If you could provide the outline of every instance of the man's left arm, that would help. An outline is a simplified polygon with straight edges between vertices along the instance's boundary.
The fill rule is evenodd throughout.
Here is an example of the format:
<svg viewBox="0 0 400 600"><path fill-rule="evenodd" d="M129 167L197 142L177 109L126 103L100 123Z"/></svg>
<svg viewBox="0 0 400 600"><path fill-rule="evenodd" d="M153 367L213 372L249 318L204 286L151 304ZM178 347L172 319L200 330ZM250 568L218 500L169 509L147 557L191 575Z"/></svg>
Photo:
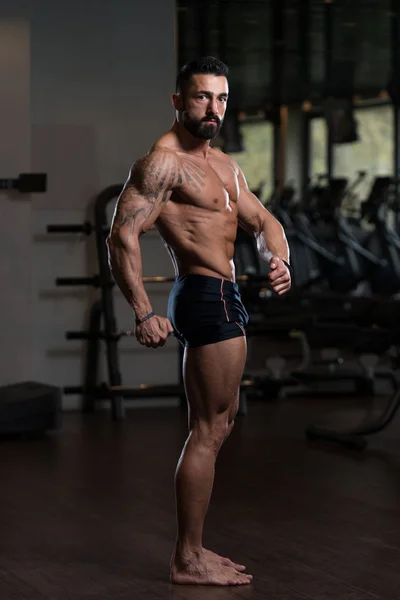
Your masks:
<svg viewBox="0 0 400 600"><path fill-rule="evenodd" d="M238 181L240 190L238 202L238 216L239 224L249 233L255 236L259 253L264 260L269 263L270 268L269 279L272 287L277 294L281 295L289 291L291 287L291 274L289 248L284 230L282 226L279 222L263 205L258 199L249 189L245 178L240 168L238 167Z"/></svg>

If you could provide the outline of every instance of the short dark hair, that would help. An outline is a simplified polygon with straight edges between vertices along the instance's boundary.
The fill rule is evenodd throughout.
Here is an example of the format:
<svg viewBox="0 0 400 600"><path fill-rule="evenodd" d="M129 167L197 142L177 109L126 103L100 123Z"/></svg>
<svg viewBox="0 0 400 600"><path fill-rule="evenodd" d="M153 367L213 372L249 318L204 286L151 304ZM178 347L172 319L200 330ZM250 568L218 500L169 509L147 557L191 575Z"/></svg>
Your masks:
<svg viewBox="0 0 400 600"><path fill-rule="evenodd" d="M211 74L217 76L222 76L227 77L229 70L226 64L214 57L210 56L206 56L190 62L183 66L178 73L176 80L176 91L178 92L183 90L187 85L193 75L198 74Z"/></svg>

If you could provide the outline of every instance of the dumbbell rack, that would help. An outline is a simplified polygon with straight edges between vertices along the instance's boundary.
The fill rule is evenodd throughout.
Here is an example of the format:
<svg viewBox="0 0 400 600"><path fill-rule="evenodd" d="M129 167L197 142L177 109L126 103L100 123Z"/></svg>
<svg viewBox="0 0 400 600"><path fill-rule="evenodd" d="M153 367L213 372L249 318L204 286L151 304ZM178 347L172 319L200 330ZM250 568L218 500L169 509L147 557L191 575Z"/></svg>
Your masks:
<svg viewBox="0 0 400 600"><path fill-rule="evenodd" d="M60 277L56 279L56 286L84 286L89 285L100 289L100 298L92 304L90 314L89 329L85 331L72 331L66 332L66 338L70 340L87 340L86 366L85 371L84 384L79 386L68 386L63 388L64 394L83 394L83 410L87 412L94 411L96 400L107 398L111 400L112 414L114 420L122 420L125 415L124 398L165 397L177 396L182 399L184 392L182 384L158 385L123 386L119 365L118 343L122 335L117 330L115 314L113 292L114 282L108 264L107 248L105 240L109 230L109 225L107 221L107 207L109 203L117 198L123 189L123 185L114 185L106 188L96 198L94 208L94 225L87 221L82 224L66 225L47 225L47 233L72 233L90 235L95 233L99 274L92 277ZM98 360L101 340L105 341L108 378L108 383L98 384ZM103 330L100 329L103 321Z"/></svg>

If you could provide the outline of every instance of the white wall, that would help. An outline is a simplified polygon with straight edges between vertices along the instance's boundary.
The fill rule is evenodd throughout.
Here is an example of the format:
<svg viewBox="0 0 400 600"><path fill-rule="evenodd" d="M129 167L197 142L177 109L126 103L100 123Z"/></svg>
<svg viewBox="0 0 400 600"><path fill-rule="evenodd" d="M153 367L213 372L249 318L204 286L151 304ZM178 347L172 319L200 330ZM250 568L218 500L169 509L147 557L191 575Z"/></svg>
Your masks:
<svg viewBox="0 0 400 600"><path fill-rule="evenodd" d="M12 36L0 36L0 71L6 84L0 96L0 116L2 131L8 131L13 141L11 149L6 135L0 136L0 154L5 177L31 169L48 173L48 192L22 201L9 197L2 198L2 238L8 232L1 270L3 290L1 325L1 351L8 359L0 373L0 385L30 379L61 385L80 384L82 380L82 345L64 340L64 330L82 328L90 302L97 292L84 288L55 288L55 276L93 275L96 271L92 239L46 235L46 225L50 223L80 222L89 217L94 196L107 185L124 182L130 166L172 122L173 113L170 101L176 70L175 45L175 2L171 0L133 0L128 3L122 0L106 3L88 0L82 3L59 3L49 0L34 1L9 0L9 6L0 7L0 27L14 28ZM177 345L173 342L156 355L138 347L131 356L123 353L123 383L176 381L178 372ZM152 232L145 244L146 274L171 274L172 270L167 253ZM64 397L64 407L69 408L79 405L79 398ZM168 289L156 297L161 306L166 305ZM122 326L127 327L130 315L124 314ZM5 304L12 305L14 318L5 309ZM19 227L12 226L18 210ZM8 57L13 49L16 57L13 63Z"/></svg>

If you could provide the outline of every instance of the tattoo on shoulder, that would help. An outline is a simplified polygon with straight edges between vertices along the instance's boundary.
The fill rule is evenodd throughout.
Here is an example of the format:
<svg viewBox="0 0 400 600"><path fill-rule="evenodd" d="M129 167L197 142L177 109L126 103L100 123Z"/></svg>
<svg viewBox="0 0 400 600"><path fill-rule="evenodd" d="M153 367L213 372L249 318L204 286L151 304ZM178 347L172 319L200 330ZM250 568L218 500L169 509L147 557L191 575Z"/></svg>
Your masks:
<svg viewBox="0 0 400 600"><path fill-rule="evenodd" d="M176 186L180 186L185 183L199 194L205 186L206 176L204 171L196 162L189 160L182 161L177 155L172 152L166 151L159 151L146 156L138 161L135 165L131 175L132 182L138 187L138 191L144 195L151 201L160 201L164 204L168 197L169 192L173 190Z"/></svg>
<svg viewBox="0 0 400 600"><path fill-rule="evenodd" d="M181 183L182 177L180 172L179 159L173 152L165 151L156 151L142 158L135 164L131 174L131 180L141 194L145 196L150 202L155 202L161 200L164 204L168 197L168 194L176 185Z"/></svg>

